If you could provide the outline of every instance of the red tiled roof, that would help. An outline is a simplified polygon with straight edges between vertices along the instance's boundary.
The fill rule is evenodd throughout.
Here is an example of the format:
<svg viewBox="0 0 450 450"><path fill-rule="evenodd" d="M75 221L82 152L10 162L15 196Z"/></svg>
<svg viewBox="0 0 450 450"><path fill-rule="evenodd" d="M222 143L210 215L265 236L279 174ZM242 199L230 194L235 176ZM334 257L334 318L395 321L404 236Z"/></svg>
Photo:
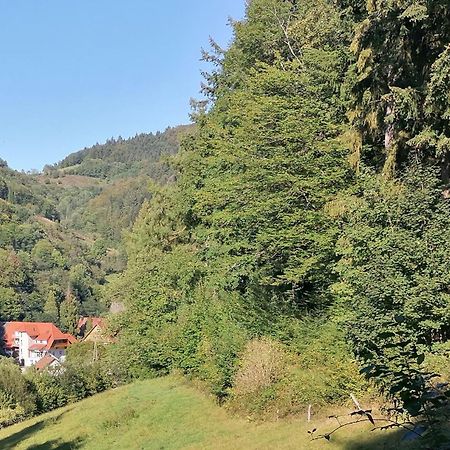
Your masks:
<svg viewBox="0 0 450 450"><path fill-rule="evenodd" d="M26 332L31 337L36 340L46 342L45 348L50 349L52 347L54 340L60 340L65 341L69 344L76 342L76 338L70 334L63 333L61 330L52 323L38 322L6 322L4 325L4 334L5 348L14 348L14 336L16 332Z"/></svg>
<svg viewBox="0 0 450 450"><path fill-rule="evenodd" d="M29 350L39 350L37 351L45 349L46 345L47 344L33 344L29 346Z"/></svg>
<svg viewBox="0 0 450 450"><path fill-rule="evenodd" d="M35 368L38 370L42 370L48 367L54 362L56 361L59 362L59 360L53 356L51 355L47 355L42 358L35 364Z"/></svg>
<svg viewBox="0 0 450 450"><path fill-rule="evenodd" d="M88 321L90 321L93 329L96 326L104 327L104 319L99 317L81 317L78 322L78 329L80 329L85 326L87 325Z"/></svg>

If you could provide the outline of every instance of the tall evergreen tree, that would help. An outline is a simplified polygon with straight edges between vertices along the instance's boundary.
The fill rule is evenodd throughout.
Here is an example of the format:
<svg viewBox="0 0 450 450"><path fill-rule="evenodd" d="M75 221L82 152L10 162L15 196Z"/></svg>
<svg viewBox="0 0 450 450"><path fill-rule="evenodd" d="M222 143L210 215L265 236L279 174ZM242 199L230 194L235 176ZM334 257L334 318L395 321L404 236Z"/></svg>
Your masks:
<svg viewBox="0 0 450 450"><path fill-rule="evenodd" d="M51 287L47 294L44 306L44 313L51 322L58 324L59 322L59 305L56 292Z"/></svg>
<svg viewBox="0 0 450 450"><path fill-rule="evenodd" d="M79 309L77 304L76 299L69 285L67 290L65 298L60 307L60 321L62 329L67 332L72 334L76 333L79 316Z"/></svg>
<svg viewBox="0 0 450 450"><path fill-rule="evenodd" d="M440 0L423 1L419 0L398 1L394 0L369 0L367 4L367 10L358 27L351 47L357 59L352 72L352 98L353 106L349 114L354 130L352 137L354 154L353 161L357 168L362 160L381 168L386 176L391 176L408 161L408 155L412 153L421 160L430 159L441 164L444 178L448 180L448 160L449 118L445 112L449 105L448 47L450 40L450 7L448 2Z"/></svg>

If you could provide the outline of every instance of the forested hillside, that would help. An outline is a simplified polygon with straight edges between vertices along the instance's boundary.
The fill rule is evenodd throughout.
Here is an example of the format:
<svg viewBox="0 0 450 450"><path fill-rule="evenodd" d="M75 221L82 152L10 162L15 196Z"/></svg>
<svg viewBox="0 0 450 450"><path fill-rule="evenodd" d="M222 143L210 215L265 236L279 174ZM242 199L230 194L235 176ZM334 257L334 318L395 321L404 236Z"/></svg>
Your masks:
<svg viewBox="0 0 450 450"><path fill-rule="evenodd" d="M0 172L0 267L2 274L0 282L0 320L26 320L39 321L48 320L60 324L64 329L74 331L79 314L98 314L107 308L100 302L99 293L100 285L104 283L106 273L101 267L102 254L93 242L86 242L83 237L69 230L60 224L60 215L51 187L40 185L35 177L23 175L3 167Z"/></svg>
<svg viewBox="0 0 450 450"><path fill-rule="evenodd" d="M164 133L140 135L135 138L108 142L69 156L57 166L47 166L43 174L25 174L9 169L5 160L0 163L0 267L4 275L0 283L0 321L11 320L51 321L72 332L80 315L98 315L106 312L110 302L101 295L108 275L121 270L126 259L121 249L122 233L132 225L143 203L151 196L148 187L151 182L165 184L173 175L164 158L177 152L179 139L190 127L168 128ZM76 160L86 168L86 172L68 167L67 162ZM99 165L104 169L100 175L93 168Z"/></svg>
<svg viewBox="0 0 450 450"><path fill-rule="evenodd" d="M165 132L161 132L137 135L129 139L118 138L109 140L104 144L97 144L93 146L71 154L58 163L52 166L46 166L43 170L47 173L51 173L56 170L61 170L67 174L82 175L97 178L123 178L132 174L145 173L154 177L160 176L164 165L161 159L165 156L174 155L177 151L180 137L189 132L192 126L181 126L174 128L167 128Z"/></svg>
<svg viewBox="0 0 450 450"><path fill-rule="evenodd" d="M108 140L105 144L99 144L72 154L59 163L52 166L46 166L40 181L45 184L54 186L58 211L64 224L103 241L106 246L117 248L120 244L123 231L132 225L144 201L150 198L148 186L151 181L164 184L170 180L174 173L167 163L167 158L177 153L180 139L192 130L192 126L181 126L173 128L168 128L165 132L153 134L142 134L126 140L121 138Z"/></svg>

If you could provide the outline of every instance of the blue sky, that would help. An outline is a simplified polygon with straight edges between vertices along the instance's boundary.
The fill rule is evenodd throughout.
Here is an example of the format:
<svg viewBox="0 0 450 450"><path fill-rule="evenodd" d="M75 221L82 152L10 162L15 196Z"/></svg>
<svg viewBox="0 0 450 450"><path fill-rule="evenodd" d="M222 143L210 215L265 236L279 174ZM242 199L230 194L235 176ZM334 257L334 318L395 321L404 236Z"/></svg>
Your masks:
<svg viewBox="0 0 450 450"><path fill-rule="evenodd" d="M239 19L244 15L244 0L167 0L0 0L0 157L7 160L12 168L28 170L58 161L71 152L115 136L128 137L140 132L163 130L167 126L188 122L189 98L197 97L201 80L200 49L208 47L209 35L225 47L231 40L231 31L227 23L228 17Z"/></svg>

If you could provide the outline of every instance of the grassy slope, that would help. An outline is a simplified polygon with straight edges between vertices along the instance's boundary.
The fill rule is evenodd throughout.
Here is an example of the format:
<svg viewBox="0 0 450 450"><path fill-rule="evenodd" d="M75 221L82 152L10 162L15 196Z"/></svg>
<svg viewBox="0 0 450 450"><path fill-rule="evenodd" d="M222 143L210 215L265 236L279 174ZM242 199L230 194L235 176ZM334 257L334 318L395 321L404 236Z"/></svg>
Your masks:
<svg viewBox="0 0 450 450"><path fill-rule="evenodd" d="M381 432L369 433L365 427L344 429L329 442L323 440L310 442L307 433L308 426L303 418L290 421L258 424L231 417L224 409L217 406L211 400L178 378L166 378L140 382L98 395L81 402L0 431L0 446L1 450L16 449L46 450L51 449L76 449L80 448L100 450L121 449L262 449L330 449L363 450L390 448L400 448L394 435ZM333 424L327 419L314 425L324 431L332 428Z"/></svg>

